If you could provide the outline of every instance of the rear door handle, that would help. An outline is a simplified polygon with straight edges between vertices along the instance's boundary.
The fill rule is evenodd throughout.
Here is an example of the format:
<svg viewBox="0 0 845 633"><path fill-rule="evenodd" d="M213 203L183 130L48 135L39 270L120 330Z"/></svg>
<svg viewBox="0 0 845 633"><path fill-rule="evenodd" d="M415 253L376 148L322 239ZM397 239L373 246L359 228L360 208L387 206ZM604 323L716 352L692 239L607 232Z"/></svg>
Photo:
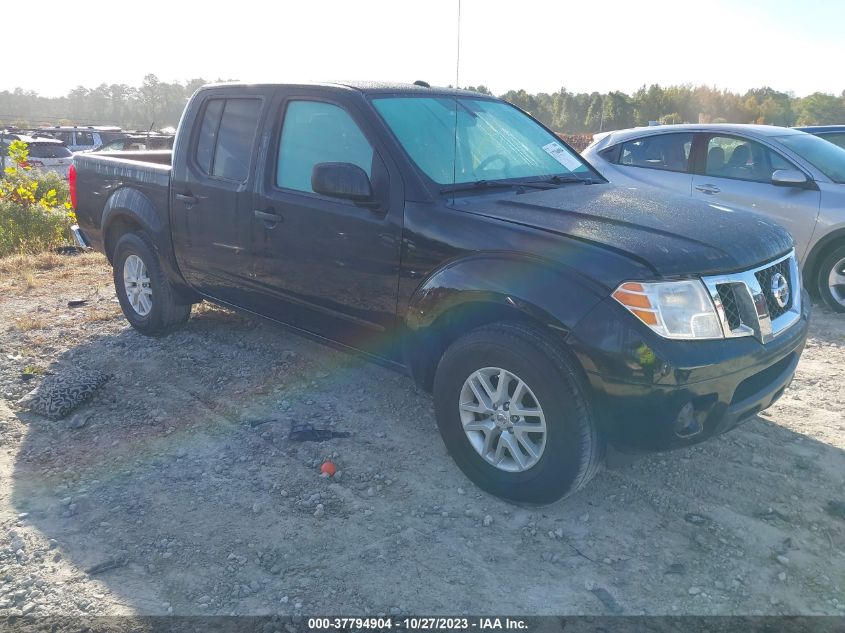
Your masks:
<svg viewBox="0 0 845 633"><path fill-rule="evenodd" d="M193 205L199 203L199 198L189 193L185 194L177 193L175 196L177 200L181 201L187 205Z"/></svg>
<svg viewBox="0 0 845 633"><path fill-rule="evenodd" d="M278 223L283 221L283 216L268 211L254 210L254 214L256 218L263 220L268 228L273 228Z"/></svg>
<svg viewBox="0 0 845 633"><path fill-rule="evenodd" d="M718 193L721 191L719 187L711 184L706 184L695 186L695 188L703 193L710 195Z"/></svg>

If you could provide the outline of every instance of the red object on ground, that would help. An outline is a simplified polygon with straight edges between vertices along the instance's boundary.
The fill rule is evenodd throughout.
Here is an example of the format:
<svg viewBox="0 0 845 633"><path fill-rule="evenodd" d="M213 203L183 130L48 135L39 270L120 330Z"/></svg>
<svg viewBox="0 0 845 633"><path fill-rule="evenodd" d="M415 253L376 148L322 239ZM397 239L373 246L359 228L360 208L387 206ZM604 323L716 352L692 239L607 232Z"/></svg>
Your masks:
<svg viewBox="0 0 845 633"><path fill-rule="evenodd" d="M327 461L322 464L320 469L321 473L326 474L331 477L333 477L337 471L335 464L330 461Z"/></svg>

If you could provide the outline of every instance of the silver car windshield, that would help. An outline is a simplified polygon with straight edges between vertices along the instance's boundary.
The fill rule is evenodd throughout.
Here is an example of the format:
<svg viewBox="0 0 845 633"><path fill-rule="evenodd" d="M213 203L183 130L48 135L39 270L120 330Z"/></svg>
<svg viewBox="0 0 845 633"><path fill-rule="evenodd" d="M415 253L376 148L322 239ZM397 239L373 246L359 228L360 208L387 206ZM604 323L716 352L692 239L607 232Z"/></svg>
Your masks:
<svg viewBox="0 0 845 633"><path fill-rule="evenodd" d="M481 98L436 96L416 97L374 97L373 104L411 158L426 175L438 184L466 183L574 174L592 176L592 171L576 153L522 112L506 103Z"/></svg>
<svg viewBox="0 0 845 633"><path fill-rule="evenodd" d="M841 184L845 183L845 149L811 134L803 133L774 137L777 141L795 153L818 169L834 182Z"/></svg>

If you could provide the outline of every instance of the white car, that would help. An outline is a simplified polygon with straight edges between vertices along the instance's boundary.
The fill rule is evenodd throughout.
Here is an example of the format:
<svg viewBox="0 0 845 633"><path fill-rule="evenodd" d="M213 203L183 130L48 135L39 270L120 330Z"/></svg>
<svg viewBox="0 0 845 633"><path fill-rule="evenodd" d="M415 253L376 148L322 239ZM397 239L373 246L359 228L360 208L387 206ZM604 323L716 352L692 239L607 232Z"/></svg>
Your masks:
<svg viewBox="0 0 845 633"><path fill-rule="evenodd" d="M35 138L20 134L4 134L0 140L0 152L5 166L8 166L8 148L10 143L17 140L27 143L29 151L27 165L33 169L58 173L64 178L68 178L68 173L73 160L73 154L61 141L39 137Z"/></svg>
<svg viewBox="0 0 845 633"><path fill-rule="evenodd" d="M592 144L584 150L583 156L611 182L628 187L654 187L701 199L720 209L740 209L750 211L783 225L794 238L805 285L812 294L822 299L835 311L845 312L845 150L816 136L798 130L774 126L730 124L685 124L637 128L596 135Z"/></svg>
<svg viewBox="0 0 845 633"><path fill-rule="evenodd" d="M57 126L39 128L38 133L48 135L63 142L72 152L88 151L93 150L124 135L119 127L111 126Z"/></svg>

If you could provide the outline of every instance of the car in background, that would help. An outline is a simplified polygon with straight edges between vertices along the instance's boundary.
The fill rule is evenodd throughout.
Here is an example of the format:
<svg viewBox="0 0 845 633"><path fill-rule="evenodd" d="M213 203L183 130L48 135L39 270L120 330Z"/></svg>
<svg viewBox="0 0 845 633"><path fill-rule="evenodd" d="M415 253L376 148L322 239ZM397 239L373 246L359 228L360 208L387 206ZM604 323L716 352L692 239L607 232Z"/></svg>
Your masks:
<svg viewBox="0 0 845 633"><path fill-rule="evenodd" d="M656 187L707 201L716 210L742 209L754 212L787 228L793 236L806 287L837 312L845 312L845 150L816 136L798 130L774 126L730 124L681 124L616 131L598 135L582 155L613 183L629 187Z"/></svg>
<svg viewBox="0 0 845 633"><path fill-rule="evenodd" d="M73 160L73 153L60 141L55 139L39 137L33 137L17 133L0 135L0 155L3 159L3 167L7 166L9 145L14 141L22 141L27 143L29 152L27 164L30 168L57 173L64 178L68 178L68 173Z"/></svg>
<svg viewBox="0 0 845 633"><path fill-rule="evenodd" d="M91 151L97 152L112 151L134 151L161 150L172 149L175 137L174 135L152 134L130 134L118 138L107 143Z"/></svg>
<svg viewBox="0 0 845 633"><path fill-rule="evenodd" d="M830 142L844 149L845 149L845 125L826 125L822 126L811 126L799 127L793 128L801 131L812 134Z"/></svg>
<svg viewBox="0 0 845 633"><path fill-rule="evenodd" d="M119 127L113 126L54 126L37 128L38 136L48 135L53 138L61 141L73 152L93 150L125 134Z"/></svg>

